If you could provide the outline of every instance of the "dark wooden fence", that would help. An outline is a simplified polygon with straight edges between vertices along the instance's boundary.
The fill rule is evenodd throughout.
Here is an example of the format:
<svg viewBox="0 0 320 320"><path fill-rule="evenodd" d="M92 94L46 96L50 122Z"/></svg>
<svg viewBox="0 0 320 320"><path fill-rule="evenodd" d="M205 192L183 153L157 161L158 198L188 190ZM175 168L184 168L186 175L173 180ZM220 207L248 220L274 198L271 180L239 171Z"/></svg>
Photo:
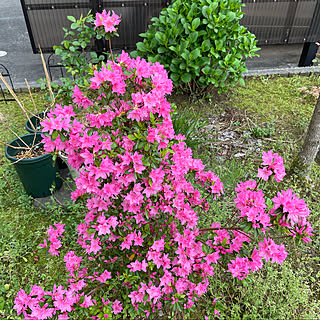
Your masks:
<svg viewBox="0 0 320 320"><path fill-rule="evenodd" d="M39 53L38 45L42 48L42 51L48 53L53 52L53 46L60 44L64 37L63 27L69 28L71 23L66 16L74 16L78 19L81 14L86 15L90 10L94 13L101 12L104 7L107 10L114 10L116 14L121 15L122 21L119 26L120 38L113 38L112 43L113 48L118 49L134 49L136 42L141 41L139 34L146 31L148 25L152 17L158 16L162 8L169 5L169 0L124 0L120 1L84 0L20 0L21 2L29 35L32 47L34 53Z"/></svg>
<svg viewBox="0 0 320 320"><path fill-rule="evenodd" d="M255 34L258 40L258 44L283 44L311 42L320 40L319 28L320 30L319 1L315 0L244 0L245 7L243 8L244 16L241 23L248 28L251 32Z"/></svg>
<svg viewBox="0 0 320 320"><path fill-rule="evenodd" d="M146 30L151 18L159 15L161 9L169 5L172 0L126 0L118 1L96 0L20 0L21 2L33 50L34 54L39 52L38 46L39 44L44 52L53 52L53 45L61 44L64 34L62 27L69 27L71 22L66 19L68 15L78 17L82 14L86 15L90 9L94 13L103 9L112 10L123 17L119 29L120 38L114 39L112 45L115 49L134 49L136 43L142 39L138 35ZM310 47L310 43L320 40L320 0L243 0L244 5L243 10L245 14L241 22L245 26L256 35L259 45L268 44L283 44L306 43L305 49ZM313 50L317 48L313 44Z"/></svg>

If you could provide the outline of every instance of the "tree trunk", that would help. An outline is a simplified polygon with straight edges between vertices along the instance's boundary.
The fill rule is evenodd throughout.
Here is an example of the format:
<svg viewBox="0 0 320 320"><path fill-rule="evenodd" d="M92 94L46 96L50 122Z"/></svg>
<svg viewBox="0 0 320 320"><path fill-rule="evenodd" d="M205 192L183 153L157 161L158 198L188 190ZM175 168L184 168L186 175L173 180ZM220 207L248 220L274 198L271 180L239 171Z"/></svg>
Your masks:
<svg viewBox="0 0 320 320"><path fill-rule="evenodd" d="M317 102L305 139L302 148L297 157L294 161L290 172L296 173L301 178L309 179L309 175L311 171L312 165L315 159L319 149L320 143L320 97L319 95Z"/></svg>

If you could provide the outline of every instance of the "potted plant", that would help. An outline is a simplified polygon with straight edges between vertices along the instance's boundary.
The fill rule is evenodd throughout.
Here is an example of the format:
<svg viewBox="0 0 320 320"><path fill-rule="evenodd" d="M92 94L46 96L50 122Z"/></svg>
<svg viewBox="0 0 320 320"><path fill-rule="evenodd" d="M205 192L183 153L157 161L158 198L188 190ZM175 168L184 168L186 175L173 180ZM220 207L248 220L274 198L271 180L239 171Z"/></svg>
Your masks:
<svg viewBox="0 0 320 320"><path fill-rule="evenodd" d="M8 160L12 162L25 189L26 193L36 198L45 197L51 194L51 188L53 184L57 190L61 187L62 183L61 179L56 175L59 170L57 163L53 161L52 155L45 152L42 141L42 134L38 130L38 125L41 121L32 121L28 114L28 111L19 100L11 88L0 73L0 78L4 83L9 91L16 101L28 119L27 122L30 128L33 132L26 135L20 136L15 133L8 127L16 137L14 140L9 143L0 142L5 145L6 145L5 154ZM32 100L33 102L31 91L29 91ZM37 115L32 116L37 120Z"/></svg>
<svg viewBox="0 0 320 320"><path fill-rule="evenodd" d="M57 190L61 187L62 183L61 179L57 175L59 169L56 161L53 165L53 159L51 154L45 153L43 146L41 133L31 133L26 135L19 137L12 141L6 146L5 151L6 158L13 163L27 194L37 198L45 197L51 194L51 188L53 184Z"/></svg>
<svg viewBox="0 0 320 320"><path fill-rule="evenodd" d="M45 112L41 112L32 116L26 121L25 126L26 130L30 133L37 132L41 132L41 121L43 121L46 116L47 113Z"/></svg>

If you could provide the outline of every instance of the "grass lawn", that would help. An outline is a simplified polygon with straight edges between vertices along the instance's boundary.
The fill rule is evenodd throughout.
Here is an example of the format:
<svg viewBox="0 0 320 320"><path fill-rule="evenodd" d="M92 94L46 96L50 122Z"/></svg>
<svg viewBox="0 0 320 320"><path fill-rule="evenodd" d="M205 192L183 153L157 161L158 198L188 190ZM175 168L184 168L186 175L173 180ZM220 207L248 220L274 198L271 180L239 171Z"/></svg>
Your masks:
<svg viewBox="0 0 320 320"><path fill-rule="evenodd" d="M169 99L177 105L177 113L186 114L186 120L201 114L201 122L197 131L190 132L190 140L206 135L206 141L194 146L195 157L201 157L208 168L219 174L225 186L225 195L219 202L214 202L208 214L200 216L202 226L206 226L213 221L224 221L227 211L234 207L234 189L239 181L254 178L263 151L273 150L283 156L287 170L303 141L303 134L308 125L317 99L312 94L320 83L320 77L315 75L308 77L297 76L286 78L279 77L269 78L251 78L246 81L246 87L231 88L227 94L219 95L210 90L201 98L186 97L177 93ZM275 193L279 188L284 189L291 188L308 203L311 209L311 221L315 235L312 243L298 247L291 241L284 243L290 248L287 260L280 266L267 263L263 269L249 277L244 284L217 276L212 279L209 292L201 299L197 314L192 319L202 319L206 313L207 305L217 298L222 319L319 319L320 309L320 240L319 235L320 201L320 166L314 165L310 183L303 185L292 177L288 177L279 185L274 185L269 191ZM26 195L14 169L4 157L4 146L1 146L0 164L0 318L9 319L19 319L12 308L16 292L21 288L29 291L29 286L35 284L51 286L54 282L62 283L66 276L63 259L45 254L45 250L38 246L46 235L46 231L49 225L55 222L62 222L66 224L66 232L69 236L64 238L64 246L69 249L73 247L76 237L75 228L81 218L84 208L81 204L71 204L67 207L49 206L46 210L33 207L33 199ZM8 142L15 139L8 127L19 134L26 134L24 127L25 119L17 104L0 102L0 141ZM43 110L45 102L42 93L35 93L34 97L39 110ZM28 109L34 110L29 95L22 93L18 95Z"/></svg>

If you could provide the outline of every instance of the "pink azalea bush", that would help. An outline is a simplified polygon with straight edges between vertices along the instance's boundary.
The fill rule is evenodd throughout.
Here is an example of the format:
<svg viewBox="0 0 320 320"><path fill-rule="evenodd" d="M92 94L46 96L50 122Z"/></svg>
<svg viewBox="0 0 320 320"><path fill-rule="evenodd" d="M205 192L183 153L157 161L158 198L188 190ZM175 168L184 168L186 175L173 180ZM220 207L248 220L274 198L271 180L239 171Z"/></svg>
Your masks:
<svg viewBox="0 0 320 320"><path fill-rule="evenodd" d="M68 154L69 164L80 172L72 197L75 201L80 197L86 200L88 211L83 220L77 227L79 248L68 252L63 258L69 273L67 283L56 285L48 291L35 285L28 294L22 288L17 295L14 308L27 319L71 319L85 313L86 319L151 317L161 310L193 311L199 297L206 293L217 264L223 265L231 276L242 281L249 274L261 269L265 261L281 264L287 256L285 246L269 236L270 230L307 242L312 230L307 220L309 213L308 205L290 190L280 192L272 199L273 207L268 206L263 192L259 187L261 181L274 177L276 181L281 181L285 174L282 157L270 151L263 154L263 161L258 173L259 181L251 180L239 183L236 189L235 210L231 224L225 225L214 223L206 229L198 226L199 215L209 210L208 198L217 199L223 194L223 185L218 176L206 169L201 160L192 158L192 151L185 144L184 137L174 133L170 113L172 109L165 96L171 93L172 83L163 67L158 63L151 64L140 58L133 59L124 52L114 61L108 61L93 72L88 88L74 88L73 105L65 106L57 105L42 124L47 134L44 138L46 152L63 151ZM65 225L58 223L48 229L48 238L41 246L49 246L49 253L58 256ZM105 12L97 17L96 26L111 31L110 20L116 25L120 18Z"/></svg>

